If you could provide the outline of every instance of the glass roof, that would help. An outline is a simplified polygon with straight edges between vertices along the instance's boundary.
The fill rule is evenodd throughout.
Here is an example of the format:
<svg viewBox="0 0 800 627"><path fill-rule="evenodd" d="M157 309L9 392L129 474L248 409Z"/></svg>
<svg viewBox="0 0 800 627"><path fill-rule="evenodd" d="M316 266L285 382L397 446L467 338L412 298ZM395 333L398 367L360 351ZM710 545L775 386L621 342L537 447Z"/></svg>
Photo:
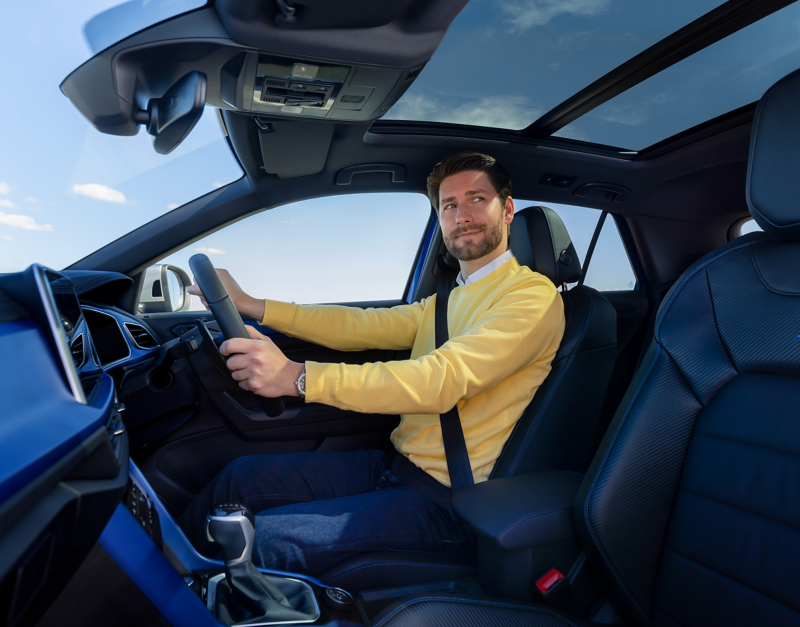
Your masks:
<svg viewBox="0 0 800 627"><path fill-rule="evenodd" d="M721 4L720 0L471 0L454 21L436 53L410 88L383 119L445 122L511 129L525 128L546 112L637 54Z"/></svg>
<svg viewBox="0 0 800 627"><path fill-rule="evenodd" d="M795 3L739 31L657 74L584 115L554 134L556 136L640 150L694 126L758 100L773 83L800 66L800 3Z"/></svg>

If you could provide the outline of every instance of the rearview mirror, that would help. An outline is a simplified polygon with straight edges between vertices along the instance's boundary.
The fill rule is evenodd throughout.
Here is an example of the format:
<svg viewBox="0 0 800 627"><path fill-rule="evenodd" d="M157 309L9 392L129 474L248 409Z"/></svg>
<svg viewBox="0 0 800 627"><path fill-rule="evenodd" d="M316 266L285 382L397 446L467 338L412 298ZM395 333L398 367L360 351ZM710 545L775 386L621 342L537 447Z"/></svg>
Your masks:
<svg viewBox="0 0 800 627"><path fill-rule="evenodd" d="M157 153L165 155L174 150L188 135L202 116L206 99L207 78L204 73L194 71L185 75L170 87L161 98L150 99L146 110L139 110L134 118L137 123L145 125L149 134L153 136L153 147Z"/></svg>

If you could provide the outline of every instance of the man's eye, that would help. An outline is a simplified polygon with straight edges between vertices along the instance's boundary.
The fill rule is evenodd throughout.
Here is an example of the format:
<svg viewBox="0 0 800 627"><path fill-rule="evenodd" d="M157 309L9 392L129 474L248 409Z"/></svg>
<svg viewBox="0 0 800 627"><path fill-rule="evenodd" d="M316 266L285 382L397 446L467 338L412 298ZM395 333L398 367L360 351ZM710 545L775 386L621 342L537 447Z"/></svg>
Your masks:
<svg viewBox="0 0 800 627"><path fill-rule="evenodd" d="M445 210L455 208L455 205L453 204L447 204L449 205L445 205L443 209Z"/></svg>
<svg viewBox="0 0 800 627"><path fill-rule="evenodd" d="M479 196L475 196L474 198L473 196L472 202L476 202L483 201L484 199L484 198Z"/></svg>

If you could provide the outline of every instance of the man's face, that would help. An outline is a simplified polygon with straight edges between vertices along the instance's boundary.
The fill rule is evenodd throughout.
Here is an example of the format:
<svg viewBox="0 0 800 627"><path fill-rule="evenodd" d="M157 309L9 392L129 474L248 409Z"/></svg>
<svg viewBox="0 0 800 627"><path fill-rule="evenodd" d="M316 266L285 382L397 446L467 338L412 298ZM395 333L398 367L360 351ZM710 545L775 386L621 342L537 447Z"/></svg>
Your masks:
<svg viewBox="0 0 800 627"><path fill-rule="evenodd" d="M487 174L479 171L466 171L445 178L440 185L439 194L439 217L445 245L451 255L461 261L474 261L489 254L506 241L506 226L513 216L513 202L509 197L504 208Z"/></svg>

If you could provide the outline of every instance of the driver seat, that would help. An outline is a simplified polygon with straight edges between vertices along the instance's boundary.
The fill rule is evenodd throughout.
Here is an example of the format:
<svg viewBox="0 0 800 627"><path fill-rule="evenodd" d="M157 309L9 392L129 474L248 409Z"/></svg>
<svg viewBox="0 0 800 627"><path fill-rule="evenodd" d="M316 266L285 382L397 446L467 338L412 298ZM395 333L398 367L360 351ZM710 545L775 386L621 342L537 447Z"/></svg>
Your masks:
<svg viewBox="0 0 800 627"><path fill-rule="evenodd" d="M678 627L800 626L800 411L800 208L794 183L800 171L800 70L773 85L758 105L753 122L746 196L751 213L765 232L742 236L692 264L666 296L657 317L653 341L610 426L578 492L573 511L580 542L613 607L628 625ZM373 627L450 626L581 627L591 624L541 605L451 595L426 595L402 600L375 618Z"/></svg>
<svg viewBox="0 0 800 627"><path fill-rule="evenodd" d="M616 312L606 298L590 287L580 285L561 293L564 304L566 321L565 332L549 373L515 427L495 465L490 480L541 470L566 470L584 472L590 463L604 400L616 357ZM473 576L476 572L474 556L466 555L460 558L424 553L396 551L357 555L317 576L329 584L355 592L367 589L444 580ZM547 277L557 286L580 281L581 265L567 230L559 216L549 207L532 206L517 212L512 225L510 247L519 263Z"/></svg>

